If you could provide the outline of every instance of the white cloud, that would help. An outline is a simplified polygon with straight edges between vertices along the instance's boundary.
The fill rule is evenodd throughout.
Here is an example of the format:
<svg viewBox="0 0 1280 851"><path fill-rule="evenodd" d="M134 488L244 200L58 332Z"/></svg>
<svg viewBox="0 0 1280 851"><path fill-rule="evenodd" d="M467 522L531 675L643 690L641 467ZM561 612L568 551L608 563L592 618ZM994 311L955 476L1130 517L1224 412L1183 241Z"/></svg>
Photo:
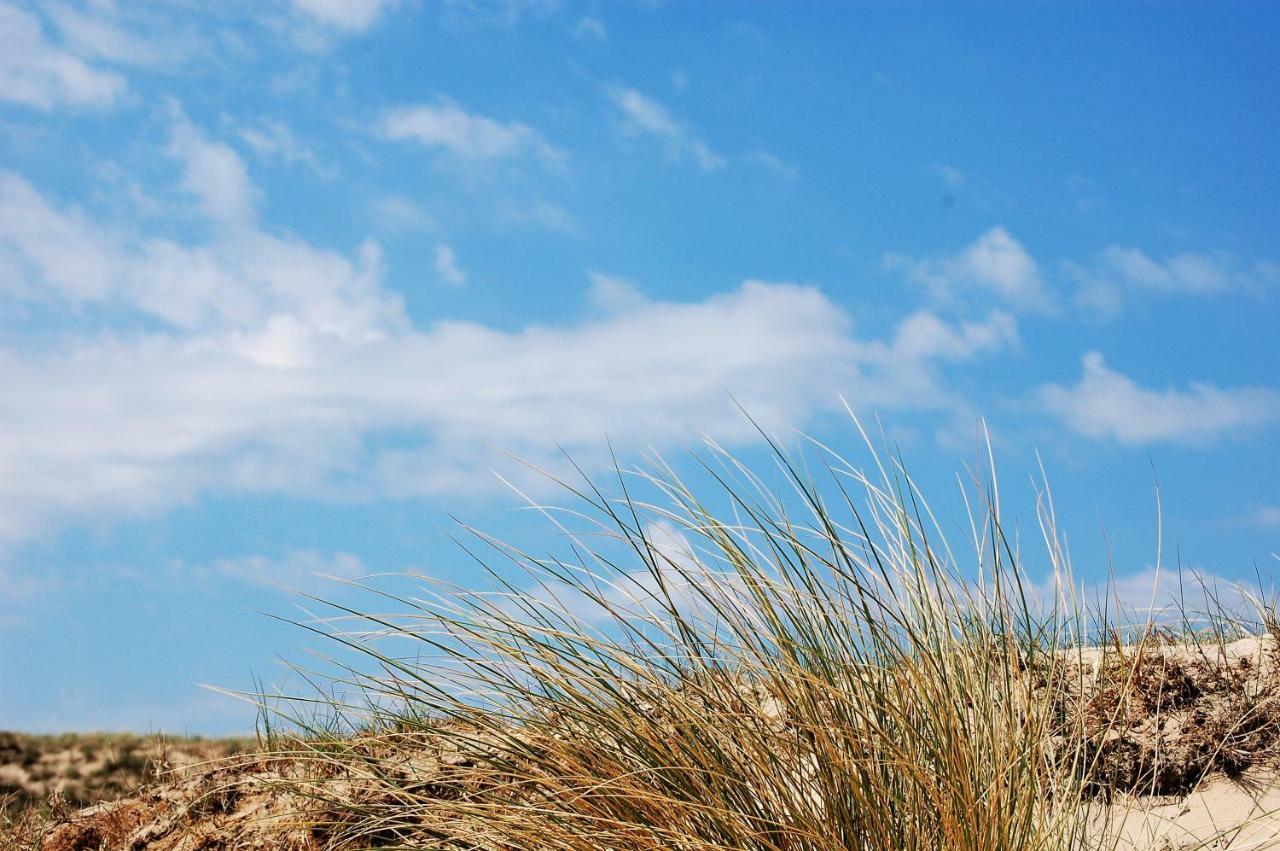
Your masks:
<svg viewBox="0 0 1280 851"><path fill-rule="evenodd" d="M1173 389L1153 390L1142 387L1126 376L1107 367L1098 352L1089 352L1082 358L1083 376L1075 386L1048 384L1039 388L1037 395L1040 407L1065 422L1073 431L1094 439L1108 439L1135 445L1164 442L1188 444L1204 444L1250 431L1280 420L1280 391L1261 387L1220 388L1206 383L1193 383L1185 390Z"/></svg>
<svg viewBox="0 0 1280 851"><path fill-rule="evenodd" d="M667 157L673 160L689 157L703 170L714 170L725 166L725 159L712 150L705 141L673 117L661 104L633 89L619 86L609 88L609 96L624 118L624 130L631 135L647 135L658 139L664 143Z"/></svg>
<svg viewBox="0 0 1280 851"><path fill-rule="evenodd" d="M440 242L436 247L434 264L437 275L445 282L452 286L463 286L467 281L467 276L459 266L456 255L451 246Z"/></svg>
<svg viewBox="0 0 1280 851"><path fill-rule="evenodd" d="M395 5L395 0L292 0L292 5L295 11L308 17L315 22L344 32L355 33L366 31L375 25L383 14Z"/></svg>
<svg viewBox="0 0 1280 851"><path fill-rule="evenodd" d="M620 448L691 440L704 433L730 445L756 440L729 398L730 393L770 429L803 424L843 393L862 409L937 408L946 398L910 330L892 345L859 342L851 336L847 316L816 290L793 285L749 282L737 290L689 304L633 300L618 311L573 326L502 331L471 323L451 322L364 341L319 337L301 317L275 317L264 330L198 336L151 335L131 340L83 341L51 353L0 356L0 382L9 389L0 406L0 541L22 539L61 523L162 511L208 492L278 492L329 499L466 493L493 488L487 469L504 449L543 464L556 458L556 441L592 465L607 436ZM958 332L969 344L951 344L945 356L966 356L989 344L982 333ZM383 432L418 436L410 445L380 443Z"/></svg>
<svg viewBox="0 0 1280 851"><path fill-rule="evenodd" d="M1044 284L1037 263L1021 244L1004 228L997 226L982 235L978 240L955 255L940 259L917 259L895 254L885 255L885 268L902 270L911 281L927 288L933 297L941 301L954 301L971 291L978 291L995 297L1018 310L1042 312L1052 310L1052 300Z"/></svg>
<svg viewBox="0 0 1280 851"><path fill-rule="evenodd" d="M53 45L46 39L39 19L34 15L9 3L0 2L0 98L46 110L59 106L102 108L111 106L121 98L127 89L127 83L121 74L93 67L72 53Z"/></svg>
<svg viewBox="0 0 1280 851"><path fill-rule="evenodd" d="M245 165L235 151L225 144L209 140L200 129L191 124L178 113L175 118L168 150L169 155L180 162L184 170L183 187L196 196L202 210L209 219L225 224L246 224L253 219L257 192L250 180Z"/></svg>
<svg viewBox="0 0 1280 851"><path fill-rule="evenodd" d="M1076 283L1075 299L1078 306L1099 318L1112 318L1121 311L1126 296L1136 294L1213 296L1239 290L1260 290L1280 284L1280 265L1263 261L1246 267L1226 252L1206 253L1183 252L1158 261L1138 248L1110 245L1088 265L1069 262L1063 264L1064 275Z"/></svg>
<svg viewBox="0 0 1280 851"><path fill-rule="evenodd" d="M458 160L472 163L533 156L549 167L562 164L567 156L563 151L547 143L535 130L518 121L504 123L481 115L468 113L450 99L440 98L435 103L400 107L390 112L383 125L383 134L391 140L411 140L430 148L444 151Z"/></svg>
<svg viewBox="0 0 1280 851"><path fill-rule="evenodd" d="M317 335L292 316L265 330L190 338L156 334L132 340L83 341L54 353L0 356L0 381L8 390L0 404L0 540L24 537L59 521L157 511L213 491L283 492L333 498L386 493L403 495L489 489L493 446L540 460L554 457L553 440L584 453L599 448L607 435L621 447L695 437L702 431L726 441L751 440L751 433L727 398L732 392L764 423L801 422L851 384L855 354L842 313L813 289L751 282L735 292L694 303L642 303L629 311L561 329L534 327L508 332L456 321L378 341L325 343L318 361L288 357L288 345L317 347ZM379 446L376 435L387 430L421 435L421 443L410 449ZM275 358L244 345L246 338L287 351Z"/></svg>
<svg viewBox="0 0 1280 851"><path fill-rule="evenodd" d="M953 327L925 310L908 316L898 327L893 344L895 354L902 358L917 360L935 357L952 360L963 360L980 353L990 352L1017 345L1018 335L1016 320L1006 312L992 311L984 322L965 322Z"/></svg>
<svg viewBox="0 0 1280 851"><path fill-rule="evenodd" d="M0 171L0 268L6 269L10 297L132 309L189 336L186 346L210 346L209 336L265 363L281 365L310 357L308 340L330 338L349 341L377 339L405 324L399 298L380 289L381 254L375 243L363 243L354 261L335 252L316 248L294 238L277 236L257 228L252 204L257 192L238 156L227 146L208 140L198 128L178 116L168 151L183 167L182 185L197 197L199 210L220 226L210 242L194 246L107 229L91 221L81 209L59 207L18 176Z"/></svg>
<svg viewBox="0 0 1280 851"><path fill-rule="evenodd" d="M922 310L908 316L900 322L893 337L888 342L872 341L859 343L859 360L873 369L865 370L861 381L863 397L882 407L942 411L950 411L971 426L976 414L969 405L941 374L941 365L947 362L961 362L986 354L992 354L1019 345L1017 323L1013 317L1001 311L992 311L982 322L965 322L952 326L931 312ZM860 400L851 399L860 411L875 410Z"/></svg>
<svg viewBox="0 0 1280 851"><path fill-rule="evenodd" d="M77 209L58 210L23 179L9 172L0 172L0 266L6 273L0 280L0 287L7 288L10 295L33 299L48 294L74 304L107 298L119 285L124 272L122 260L112 235L99 228Z"/></svg>
<svg viewBox="0 0 1280 851"><path fill-rule="evenodd" d="M76 329L50 347L0 350L0 541L11 545L65 524L160 512L210 493L277 493L341 500L486 491L496 485L486 470L509 451L538 463L555 463L562 445L589 466L607 462L604 440L623 450L693 440L703 433L731 447L759 439L732 401L736 398L767 429L804 425L844 395L861 410L947 410L960 403L940 374L943 366L1017 343L1013 318L994 312L985 321L951 325L925 312L908 317L887 341L855 337L850 317L814 287L747 280L736 289L689 302L654 301L616 279L592 276L594 310L575 323L507 329L454 320L415 328L396 294L384 287L379 248L368 242L352 257L265 229L251 208L258 191L235 154L178 115L170 153L183 167L183 182L214 226L205 242L185 244L140 233L123 221L106 228L83 210L51 199L17 175L0 173L0 265L12 287L0 294L4 307L39 299L45 313L74 312ZM120 326L121 315L149 319Z"/></svg>
<svg viewBox="0 0 1280 851"><path fill-rule="evenodd" d="M165 38L143 38L121 27L116 19L118 11L113 4L94 3L85 8L77 8L67 3L53 2L43 5L44 10L58 29L68 47L81 57L99 59L122 64L145 66L154 66L176 61L179 52L174 43L174 32L167 32Z"/></svg>

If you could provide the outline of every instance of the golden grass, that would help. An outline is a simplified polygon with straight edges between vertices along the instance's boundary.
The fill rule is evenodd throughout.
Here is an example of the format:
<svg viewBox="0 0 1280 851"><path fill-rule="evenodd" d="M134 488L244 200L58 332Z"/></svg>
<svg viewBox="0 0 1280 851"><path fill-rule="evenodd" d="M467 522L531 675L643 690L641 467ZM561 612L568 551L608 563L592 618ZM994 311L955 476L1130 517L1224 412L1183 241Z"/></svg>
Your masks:
<svg viewBox="0 0 1280 851"><path fill-rule="evenodd" d="M610 849L1061 849L1104 845L1079 804L1100 790L1185 787L1214 769L1236 770L1268 754L1278 740L1275 700L1251 711L1235 704L1210 723L1186 723L1183 757L1143 752L1139 722L1195 703L1195 688L1229 697L1246 689L1247 677L1201 671L1152 667L1145 649L1162 634L1147 624L1134 648L1103 649L1102 667L1090 684L1072 651L1114 626L1072 603L1039 604L1001 523L994 483L979 484L971 523L974 559L962 566L903 468L880 464L875 481L820 446L802 464L771 443L783 495L730 455L713 446L700 471L711 492L696 495L666 464L617 476L612 495L590 484L572 490L579 504L569 512L540 509L567 541L565 557L536 557L477 533L478 540L507 565L491 571L495 592L440 587L420 598L383 595L399 613L384 617L337 606L326 633L374 664L347 668L359 704L327 698L335 717L436 754L416 784L402 772L381 775L365 761L355 785L318 782L310 789L334 842L399 847ZM313 726L301 753L348 781L358 759L345 741ZM1263 606L1250 624L1216 612L1214 641L1275 625L1274 610ZM1055 575L1070 576L1046 497L1039 516ZM391 642L418 645L412 656L383 649ZM1220 748L1186 744L1210 737Z"/></svg>
<svg viewBox="0 0 1280 851"><path fill-rule="evenodd" d="M427 582L421 595L392 594L385 584L362 584L392 615L330 603L330 616L303 625L355 653L311 695L260 696L271 748L242 763L110 812L58 825L47 851L89 847L110 827L127 847L160 851L202 847L318 849L652 849L768 851L1074 849L1115 847L1118 838L1091 818L1087 802L1101 795L1185 791L1209 773L1238 773L1275 758L1280 740L1276 605L1260 599L1252 614L1215 607L1201 633L1180 624L1133 623L1084 608L1067 593L1036 594L1002 521L994 477L974 481L968 556L959 559L902 465L874 461L872 478L818 444L796 459L771 442L773 468L756 472L713 445L701 459L696 492L661 461L603 484L569 488L577 504L565 510L534 505L565 540L561 555L535 556L478 532L466 549L493 581L487 592ZM1058 591L1073 587L1046 486L1038 503L1038 518Z"/></svg>

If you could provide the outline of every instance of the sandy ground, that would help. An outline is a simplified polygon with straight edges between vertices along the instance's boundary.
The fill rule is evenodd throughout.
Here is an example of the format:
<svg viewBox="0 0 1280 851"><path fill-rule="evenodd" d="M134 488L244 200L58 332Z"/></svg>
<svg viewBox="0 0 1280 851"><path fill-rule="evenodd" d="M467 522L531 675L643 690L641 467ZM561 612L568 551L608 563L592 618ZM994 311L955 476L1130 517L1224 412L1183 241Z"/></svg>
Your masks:
<svg viewBox="0 0 1280 851"><path fill-rule="evenodd" d="M1280 645L1272 635L1201 649L1172 644L1143 649L1143 664L1126 669L1152 681L1113 701L1107 679L1133 648L1074 651L1087 699L1100 695L1095 711L1127 713L1122 730L1102 740L1098 753L1115 757L1116 777L1123 777L1127 765L1149 766L1182 760L1211 765L1221 753L1252 747L1249 770L1231 780L1218 770L1169 794L1115 794L1110 803L1090 802L1081 811L1098 846L1126 851L1163 851L1280 849L1280 739L1275 736L1273 703L1280 698ZM135 793L83 809L66 806L48 813L17 844L0 833L0 846L21 851L78 851L125 848L141 851L213 851L219 849L322 851L336 815L318 799L329 793L358 800L362 792L360 769L319 776L311 763L288 758L246 757L233 766L191 766L228 749L216 742L178 747L167 745L168 765L188 765ZM0 764L0 784L48 793L113 775L110 767L120 743L41 748L0 738L0 756L19 754L25 764ZM381 777L416 785L431 784L449 758L428 740L412 739L369 752L367 765ZM1239 720L1259 710L1272 726L1258 726L1268 739L1232 740ZM1152 773L1173 788L1185 783L1185 769ZM147 749L135 743L129 763L136 766ZM1215 731L1227 731L1218 743L1211 738ZM326 789L320 796L305 791Z"/></svg>
<svg viewBox="0 0 1280 851"><path fill-rule="evenodd" d="M1095 830L1114 841L1114 847L1123 851L1179 851L1199 848L1247 851L1280 847L1280 778L1271 773L1240 782L1221 777L1209 779L1200 789L1185 797L1148 799L1132 798L1116 801L1109 807L1093 804L1088 811Z"/></svg>
<svg viewBox="0 0 1280 851"><path fill-rule="evenodd" d="M148 851L211 851L215 849L243 849L247 851L319 851L326 847L323 833L309 828L316 811L305 798L282 790L284 785L300 778L293 765L263 763L249 770L215 771L117 801L104 803L61 818L33 844L22 847L40 851L80 851L84 849L144 849ZM1280 778L1273 774L1253 776L1247 784L1216 777L1188 796L1155 798L1127 797L1108 805L1088 804L1084 812L1098 847L1126 851L1189 851L1202 848L1217 851L1259 851L1280 848Z"/></svg>
<svg viewBox="0 0 1280 851"><path fill-rule="evenodd" d="M1239 851L1280 847L1280 752L1267 764L1234 779L1217 774L1204 779L1187 795L1120 795L1109 805L1092 803L1085 809L1095 836L1107 836L1108 846L1127 851L1178 851L1201 848ZM1214 712L1240 714L1240 707L1260 707L1276 700L1277 669L1280 664L1280 650L1274 635L1243 639L1220 646L1193 647L1175 644L1142 649L1163 674L1185 671L1226 671L1235 677L1226 691L1239 703L1228 707L1218 694L1199 704L1164 709L1154 717L1138 721L1127 735L1150 751L1165 750L1177 754L1191 716L1212 716ZM1096 686L1109 658L1134 655L1135 647L1071 650L1070 657L1082 666L1087 689Z"/></svg>

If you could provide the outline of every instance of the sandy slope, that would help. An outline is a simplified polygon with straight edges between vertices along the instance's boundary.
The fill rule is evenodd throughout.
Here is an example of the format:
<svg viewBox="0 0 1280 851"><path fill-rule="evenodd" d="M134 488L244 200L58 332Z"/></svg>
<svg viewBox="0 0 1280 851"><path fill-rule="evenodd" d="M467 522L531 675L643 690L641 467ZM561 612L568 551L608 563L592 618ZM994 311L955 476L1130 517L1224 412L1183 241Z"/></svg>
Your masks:
<svg viewBox="0 0 1280 851"><path fill-rule="evenodd" d="M1106 835L1115 840L1117 848L1125 851L1204 848L1240 851L1280 847L1280 778L1273 773L1253 776L1244 783L1221 777L1210 778L1200 789L1185 797L1148 799L1132 798L1118 801L1109 807L1091 805L1091 816L1100 834L1105 826Z"/></svg>

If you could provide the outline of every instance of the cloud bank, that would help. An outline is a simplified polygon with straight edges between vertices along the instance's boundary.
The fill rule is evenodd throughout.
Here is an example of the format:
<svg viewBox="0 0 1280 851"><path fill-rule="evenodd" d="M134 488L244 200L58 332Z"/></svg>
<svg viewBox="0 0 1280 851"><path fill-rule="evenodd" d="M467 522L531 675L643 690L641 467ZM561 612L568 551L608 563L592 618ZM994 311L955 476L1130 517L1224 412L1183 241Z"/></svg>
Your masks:
<svg viewBox="0 0 1280 851"><path fill-rule="evenodd" d="M688 301L654 301L615 279L596 276L591 295L597 309L578 322L503 330L461 320L414 326L398 296L384 285L380 247L367 239L350 256L272 231L259 220L257 188L239 155L173 110L168 155L180 166L180 185L207 226L207 240L187 243L97 223L83 210L50 197L16 174L0 174L0 263L9 303L76 314L79 330L42 349L0 351L0 503L0 542L17 542L66 523L157 512L211 493L283 493L338 500L472 492L493 486L487 469L504 450L541 462L556 457L557 447L601 459L605 437L622 449L696 439L703 433L729 445L756 439L733 399L769 428L803 425L846 395L855 405L887 409L954 410L962 404L939 379L939 366L1016 345L1016 322L1005 312L955 326L924 310L907 317L888 339L859 339L849 315L813 286L750 280L731 290ZM451 249L437 254L439 274L456 282L463 274Z"/></svg>

